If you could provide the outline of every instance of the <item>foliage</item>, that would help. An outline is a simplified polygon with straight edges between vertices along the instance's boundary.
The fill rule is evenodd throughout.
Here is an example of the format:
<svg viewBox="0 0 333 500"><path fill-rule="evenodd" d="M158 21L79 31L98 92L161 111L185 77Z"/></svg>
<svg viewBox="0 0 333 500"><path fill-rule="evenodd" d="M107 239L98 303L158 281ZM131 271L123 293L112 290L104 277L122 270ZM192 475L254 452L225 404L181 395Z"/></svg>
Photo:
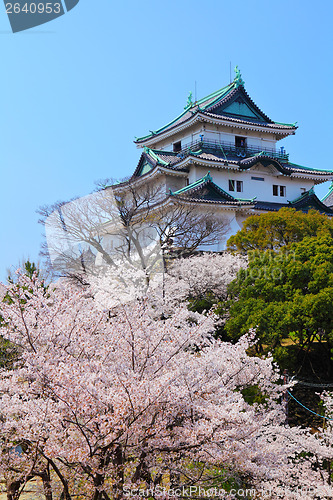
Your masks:
<svg viewBox="0 0 333 500"><path fill-rule="evenodd" d="M233 338L237 338L251 327L256 327L256 331L261 343L274 347L279 344L281 340L292 336L294 340L303 348L310 345L316 340L324 341L328 350L331 346L333 341L333 305L332 301L333 287L333 239L328 233L315 237L306 237L301 242L291 244L288 249L283 248L278 251L257 252L246 270L241 270L237 279L229 286L232 299L229 312L230 317L225 326L227 333Z"/></svg>
<svg viewBox="0 0 333 500"><path fill-rule="evenodd" d="M254 250L277 250L282 247L290 244L294 242L300 242L303 238L320 235L324 232L333 235L333 223L332 219L314 210L304 213L291 208L283 208L276 212L270 212L259 215L250 216L245 221L241 230L229 238L228 243L228 250L246 252Z"/></svg>
<svg viewBox="0 0 333 500"><path fill-rule="evenodd" d="M19 269L25 274L31 278L36 275L47 284L49 281L49 274L45 268L38 262L36 263L27 259L23 258L16 267L12 267L7 270L7 281L12 283L16 281L17 274L16 270Z"/></svg>
<svg viewBox="0 0 333 500"><path fill-rule="evenodd" d="M11 367L13 362L17 358L18 354L17 348L7 340L0 336L0 367ZM32 280L42 274L40 269L38 265L36 266L34 262L30 262L29 260L23 260L21 263L21 268L26 276ZM0 283L0 300L11 301L10 296L6 293L6 289ZM7 280L12 286L17 280L17 274L10 271L8 271L8 276ZM0 327L3 320L1 316L1 310L0 313Z"/></svg>

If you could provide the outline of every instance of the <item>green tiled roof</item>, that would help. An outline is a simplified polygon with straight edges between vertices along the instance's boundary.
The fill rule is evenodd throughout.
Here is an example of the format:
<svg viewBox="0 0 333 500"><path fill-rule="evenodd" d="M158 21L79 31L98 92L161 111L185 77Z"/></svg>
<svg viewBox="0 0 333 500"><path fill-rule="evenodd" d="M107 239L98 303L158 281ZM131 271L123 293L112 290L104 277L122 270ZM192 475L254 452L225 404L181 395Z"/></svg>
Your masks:
<svg viewBox="0 0 333 500"><path fill-rule="evenodd" d="M223 110L226 109L226 115L232 120L244 121L244 116L248 121L252 115L256 124L261 121L262 125L292 128L297 128L296 124L289 124L278 122L274 122L261 111L246 92L244 88L244 83L240 76L239 71L235 69L236 75L234 81L218 90L195 102L192 102L192 96L191 92L183 112L164 126L140 138L135 138L135 142L141 142L152 138L167 130L190 120L193 115L199 112L207 113L210 116L215 116L216 109L218 117L224 116ZM240 95L243 100L243 106L248 107L247 112L251 111L253 115L246 113L242 113L232 108L234 100L237 98L237 88L240 92ZM222 110L219 105L220 101Z"/></svg>
<svg viewBox="0 0 333 500"><path fill-rule="evenodd" d="M209 180L212 181L212 177L210 176L210 172L208 172L205 176L200 179L177 191L173 192L170 189L170 193L174 195L182 194L183 193L190 190L203 184Z"/></svg>
<svg viewBox="0 0 333 500"><path fill-rule="evenodd" d="M328 192L326 194L322 199L321 201L323 202L326 201L329 196L332 196L333 190L333 181L329 188Z"/></svg>
<svg viewBox="0 0 333 500"><path fill-rule="evenodd" d="M234 81L232 83L205 97L199 100L195 103L191 103L185 107L184 111L171 121L164 126L154 131L150 131L150 133L145 136L137 138L136 136L135 141L141 141L152 137L162 132L170 127L183 118L187 115L186 119L192 115L192 111L204 110L210 105L214 104L224 97L232 90L236 88Z"/></svg>
<svg viewBox="0 0 333 500"><path fill-rule="evenodd" d="M279 122L275 121L274 123L278 125L281 125L291 127L296 127L297 129L297 123L298 123L297 121L293 123L289 123Z"/></svg>
<svg viewBox="0 0 333 500"><path fill-rule="evenodd" d="M212 106L216 104L219 100L225 97L229 92L235 88L236 88L235 82L233 82L228 85L209 95L197 101L197 105L201 110L205 110L208 106Z"/></svg>
<svg viewBox="0 0 333 500"><path fill-rule="evenodd" d="M225 191L219 186L213 182L213 181L209 171L205 176L179 190L173 192L170 190L170 195L181 195L197 189L208 184L210 186L222 197L230 201L239 202L252 202L256 198L250 199L246 199L236 198L229 193Z"/></svg>
<svg viewBox="0 0 333 500"><path fill-rule="evenodd" d="M314 195L314 187L312 187L307 191L306 191L303 193L298 197L290 202L291 201L287 201L292 204L296 203L301 200L302 200L310 195Z"/></svg>
<svg viewBox="0 0 333 500"><path fill-rule="evenodd" d="M319 211L320 213L324 213L331 216L333 215L333 210L328 206L323 203L316 195L313 187L311 189L305 192L299 197L291 202L289 202L291 207L293 207L299 210L306 211L310 209L314 209Z"/></svg>
<svg viewBox="0 0 333 500"><path fill-rule="evenodd" d="M164 160L159 157L153 150L147 147L144 147L144 152L148 155L154 160L160 164L165 166L169 165L169 163L164 161Z"/></svg>
<svg viewBox="0 0 333 500"><path fill-rule="evenodd" d="M333 173L333 170L329 170L313 168L302 166L288 161L286 164L288 166L289 166L305 170L313 171L318 172L322 172Z"/></svg>

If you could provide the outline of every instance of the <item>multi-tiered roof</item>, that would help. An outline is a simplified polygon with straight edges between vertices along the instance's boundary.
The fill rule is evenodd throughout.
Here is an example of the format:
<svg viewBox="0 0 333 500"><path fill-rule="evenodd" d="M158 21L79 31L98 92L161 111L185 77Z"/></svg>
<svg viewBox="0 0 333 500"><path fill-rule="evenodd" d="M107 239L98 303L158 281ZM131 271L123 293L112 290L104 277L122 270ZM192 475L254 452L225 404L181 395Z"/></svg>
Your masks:
<svg viewBox="0 0 333 500"><path fill-rule="evenodd" d="M199 127L218 126L231 129L239 135L245 135L245 131L260 136L274 137L275 141L294 134L297 128L296 124L274 122L258 107L245 90L243 81L236 67L236 77L232 83L198 101L193 102L191 93L182 113L166 125L134 141L138 147L143 147L143 153L131 179L149 179L161 174L186 177L192 164L212 170L226 170L239 173L249 169L259 163L263 168L274 167L278 173L289 178L310 181L312 185L332 180L332 171L310 168L290 162L289 157L283 148L277 149L248 144L243 145L207 138L202 134L194 140L188 141L176 152L161 146L181 134ZM215 203L250 207L259 210L277 210L283 206L291 206L303 210L313 208L331 215L333 211L319 200L311 188L296 199L281 203L266 202L265 200L246 200L233 196L214 184L210 176L206 175L189 185L170 193L170 196L180 197L203 203Z"/></svg>
<svg viewBox="0 0 333 500"><path fill-rule="evenodd" d="M141 138L137 138L135 142L138 145L144 145L148 146L155 143L156 139L160 140L173 134L177 131L187 128L196 123L220 123L224 125L229 125L234 128L273 133L282 138L294 133L297 128L295 124L289 124L274 122L256 105L245 90L243 81L237 69L237 75L233 82L219 90L196 102L192 102L192 94L190 93L187 104L183 112L177 117L166 125Z"/></svg>

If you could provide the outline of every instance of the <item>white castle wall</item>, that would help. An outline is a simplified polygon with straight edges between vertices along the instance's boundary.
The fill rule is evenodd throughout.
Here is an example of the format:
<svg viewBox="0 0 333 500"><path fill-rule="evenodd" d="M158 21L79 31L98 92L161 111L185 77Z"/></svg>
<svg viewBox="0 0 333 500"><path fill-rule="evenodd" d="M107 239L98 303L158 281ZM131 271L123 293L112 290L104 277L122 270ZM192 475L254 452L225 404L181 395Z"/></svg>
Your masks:
<svg viewBox="0 0 333 500"><path fill-rule="evenodd" d="M232 170L218 170L213 167L210 170L208 167L192 165L189 174L189 182L191 183L203 177L209 171L212 178L215 183L224 190L236 198L240 198L251 199L255 197L259 200L270 202L285 203L288 201L292 201L301 195L304 190L309 190L313 185L313 180L307 179L292 178L281 174L274 169L273 173L263 167L260 171L256 168L251 168L243 172L239 172ZM238 180L243 181L243 192L229 191L229 180ZM273 196L273 185L286 186L286 197ZM264 179L264 181L253 180L251 177L259 177Z"/></svg>

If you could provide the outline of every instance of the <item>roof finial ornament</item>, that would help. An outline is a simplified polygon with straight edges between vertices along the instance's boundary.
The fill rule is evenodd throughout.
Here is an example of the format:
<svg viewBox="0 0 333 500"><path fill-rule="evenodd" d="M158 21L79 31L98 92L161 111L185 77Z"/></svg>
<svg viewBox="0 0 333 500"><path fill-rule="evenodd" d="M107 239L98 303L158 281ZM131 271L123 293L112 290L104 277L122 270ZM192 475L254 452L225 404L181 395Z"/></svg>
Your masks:
<svg viewBox="0 0 333 500"><path fill-rule="evenodd" d="M192 97L193 94L191 90L189 93L189 94L186 105L184 109L189 108L187 107L192 107L193 104Z"/></svg>
<svg viewBox="0 0 333 500"><path fill-rule="evenodd" d="M234 70L236 75L234 80L236 88L238 88L240 86L244 86L245 83L241 76L240 69L239 71L238 66L236 66Z"/></svg>

